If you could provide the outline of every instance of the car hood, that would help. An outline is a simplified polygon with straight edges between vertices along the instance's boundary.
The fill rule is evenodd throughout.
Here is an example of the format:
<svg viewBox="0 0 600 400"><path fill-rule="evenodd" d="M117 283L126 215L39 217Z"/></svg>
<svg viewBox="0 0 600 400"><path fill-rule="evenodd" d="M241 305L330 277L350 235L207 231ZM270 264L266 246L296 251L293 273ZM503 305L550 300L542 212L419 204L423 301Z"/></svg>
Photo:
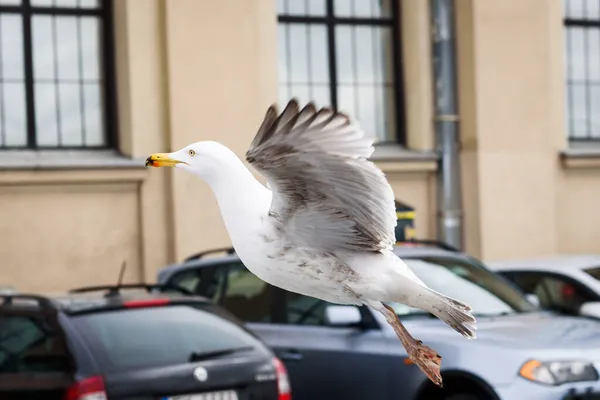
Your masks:
<svg viewBox="0 0 600 400"><path fill-rule="evenodd" d="M579 317L562 316L549 313L528 313L522 314L493 317L477 317L477 342L481 343L496 344L503 347L509 346L513 348L541 349L545 348L560 349L579 349L600 348L600 321ZM443 341L446 336L448 340L456 340L456 332L440 320L432 319L415 319L403 321L408 330L416 337L438 341ZM393 335L393 331L387 333Z"/></svg>

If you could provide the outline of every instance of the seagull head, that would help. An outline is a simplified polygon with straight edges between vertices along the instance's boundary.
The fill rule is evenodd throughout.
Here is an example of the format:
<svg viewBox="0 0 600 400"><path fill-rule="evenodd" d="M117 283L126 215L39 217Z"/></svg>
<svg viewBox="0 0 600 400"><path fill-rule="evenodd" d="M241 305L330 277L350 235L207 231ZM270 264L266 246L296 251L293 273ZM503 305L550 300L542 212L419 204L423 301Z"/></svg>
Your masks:
<svg viewBox="0 0 600 400"><path fill-rule="evenodd" d="M211 141L201 141L189 145L174 152L170 153L154 153L147 158L145 165L151 167L173 167L185 170L208 180L213 176L219 173L226 164L230 164L233 159L239 160L235 154L227 147L217 142Z"/></svg>

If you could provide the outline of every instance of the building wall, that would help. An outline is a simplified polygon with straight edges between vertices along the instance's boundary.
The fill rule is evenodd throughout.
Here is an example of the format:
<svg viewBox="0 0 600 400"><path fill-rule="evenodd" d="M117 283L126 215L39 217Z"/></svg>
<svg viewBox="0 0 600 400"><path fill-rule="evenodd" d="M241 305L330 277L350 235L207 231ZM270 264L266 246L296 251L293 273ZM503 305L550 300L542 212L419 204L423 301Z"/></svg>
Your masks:
<svg viewBox="0 0 600 400"><path fill-rule="evenodd" d="M0 160L0 258L0 284L12 284L21 290L54 291L76 286L115 282L122 262L127 262L126 281L153 280L158 268L198 251L230 244L213 195L201 180L172 169L144 169L143 161L149 153L175 150L192 142L207 139L222 141L242 157L269 104L277 100L277 34L275 0L201 2L196 0L115 0L115 26L120 138L119 153L18 153ZM562 58L562 25L560 5L534 0L506 0L502 2L457 0L461 142L467 250L485 260L562 252L599 252L600 218L595 201L600 181L600 165L594 157L581 158L579 153L566 152ZM436 160L433 154L434 142L428 1L403 0L402 27L407 124L408 150L393 146L377 149L373 158L388 176L397 198L417 209L417 236L430 239L436 235Z"/></svg>

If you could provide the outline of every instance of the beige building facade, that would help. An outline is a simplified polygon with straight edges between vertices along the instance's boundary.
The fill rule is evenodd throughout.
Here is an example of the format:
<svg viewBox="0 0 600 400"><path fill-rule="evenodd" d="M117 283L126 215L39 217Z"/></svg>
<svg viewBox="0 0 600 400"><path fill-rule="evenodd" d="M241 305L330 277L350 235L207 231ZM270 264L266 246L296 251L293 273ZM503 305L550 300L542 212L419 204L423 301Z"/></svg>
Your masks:
<svg viewBox="0 0 600 400"><path fill-rule="evenodd" d="M21 290L49 291L84 285L116 282L122 262L127 262L126 281L153 281L158 268L198 251L230 244L215 201L208 187L195 177L169 169L146 169L143 161L150 153L174 150L198 140L218 140L243 155L268 106L296 90L294 83L282 85L282 35L285 23L301 23L302 15L278 21L283 2L267 0L114 0L112 5L90 1L89 9L70 11L68 1L49 16L49 8L37 9L33 0L28 4L35 16L28 22L20 6L0 7L0 24L22 16L24 75L24 121L34 121L35 129L23 128L27 139L22 146L7 146L11 123L0 147L0 285L12 285ZM458 90L465 250L485 260L579 252L600 252L600 149L593 140L570 140L568 69L565 65L565 11L560 2L533 0L456 0ZM373 157L391 182L397 198L417 209L416 231L419 238L436 238L436 196L438 165L435 149L431 33L429 0L399 0L399 7L382 8L380 14L394 13L390 55L397 66L393 89L401 91L384 116L399 121L392 130L402 133L402 141L383 135ZM42 133L52 125L41 118L43 78L38 78L37 62L45 56L36 52L36 41L44 38L38 25L47 16L81 33L94 17L103 32L96 49L105 72L101 74L104 91L103 125L85 113L80 126L91 132L99 125L110 139L98 146L54 146ZM306 13L316 17L310 43L323 44L316 34L338 32L337 27L317 26L331 2L313 0ZM67 80L57 75L58 132L68 130ZM82 100L87 96L85 60L77 77ZM58 39L56 57L67 55ZM80 38L80 51L94 47ZM337 16L341 23L350 24L352 17ZM357 17L359 23L370 24L369 18ZM35 146L44 140L51 145ZM338 86L345 79L340 72Z"/></svg>

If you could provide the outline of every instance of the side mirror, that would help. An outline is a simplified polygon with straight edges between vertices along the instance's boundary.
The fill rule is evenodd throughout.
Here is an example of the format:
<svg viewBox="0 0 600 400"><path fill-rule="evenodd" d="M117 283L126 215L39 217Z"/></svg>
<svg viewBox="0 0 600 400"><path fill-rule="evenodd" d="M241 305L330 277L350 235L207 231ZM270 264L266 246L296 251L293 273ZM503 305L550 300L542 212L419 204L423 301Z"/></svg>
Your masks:
<svg viewBox="0 0 600 400"><path fill-rule="evenodd" d="M537 307L540 307L541 305L540 301L538 296L534 294L526 294L525 296L526 298L529 302Z"/></svg>
<svg viewBox="0 0 600 400"><path fill-rule="evenodd" d="M596 318L600 319L600 302L586 302L581 305L579 312L580 315L585 316Z"/></svg>
<svg viewBox="0 0 600 400"><path fill-rule="evenodd" d="M332 305L328 305L325 309L325 320L327 325L332 326L338 326L343 327L356 326L360 325L362 320L362 316L359 309L355 306Z"/></svg>

